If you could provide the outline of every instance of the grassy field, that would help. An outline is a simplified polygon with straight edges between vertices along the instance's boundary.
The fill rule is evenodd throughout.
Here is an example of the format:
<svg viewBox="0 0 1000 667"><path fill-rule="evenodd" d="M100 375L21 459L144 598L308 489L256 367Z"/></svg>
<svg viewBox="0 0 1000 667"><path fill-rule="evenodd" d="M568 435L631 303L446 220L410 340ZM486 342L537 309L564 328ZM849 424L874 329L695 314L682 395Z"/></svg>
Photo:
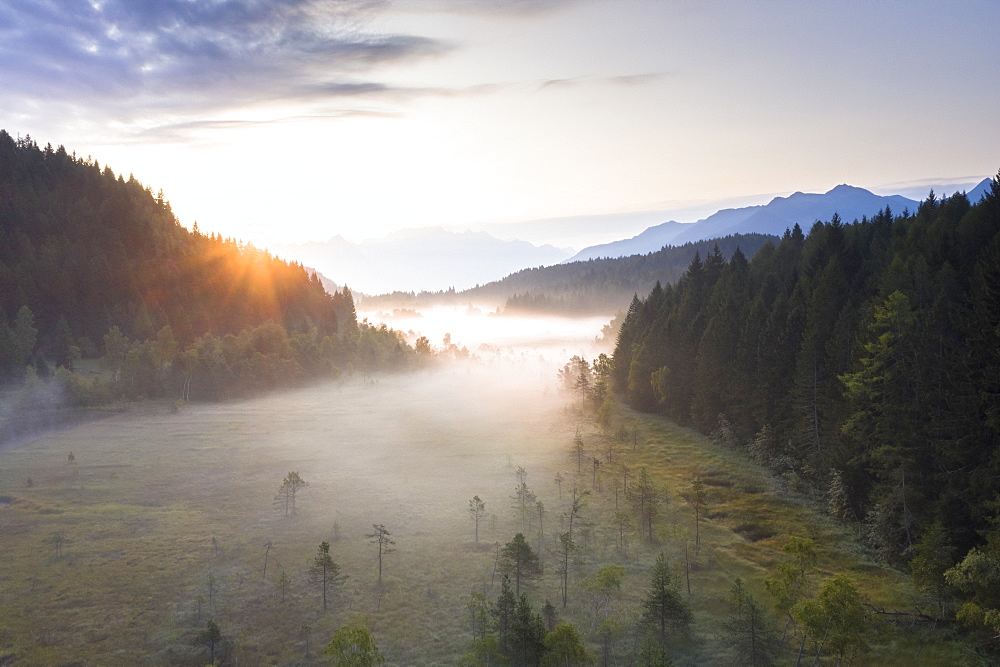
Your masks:
<svg viewBox="0 0 1000 667"><path fill-rule="evenodd" d="M518 466L545 509L543 538L535 521L526 534L543 556L545 575L526 589L536 609L547 599L561 607L554 547L573 486L590 492L576 539L582 547L570 576L569 604L559 615L575 624L596 650L592 604L578 582L605 563L621 564L628 574L611 610L624 629L612 646L615 656L629 655L650 565L661 550L677 564L693 537L693 513L682 497L697 474L705 481L709 500L691 576L693 632L675 647L677 664L726 664L728 657L718 629L732 577L741 576L761 602L772 604L761 583L774 569L789 534L812 537L821 548L820 575L846 571L878 608L912 610L916 599L903 574L875 565L847 531L785 483L687 429L630 412L618 418L638 435L601 466L595 482L592 465L577 471L572 439L579 428L589 456L606 457L607 440L568 398L553 391L549 372L456 368L434 373L315 387L238 403L170 409L140 408L33 440L0 454L0 661L29 665L207 664L209 650L195 640L211 618L225 635L224 664L315 664L336 627L359 616L366 620L390 665L452 664L471 649L467 604L472 590L495 592L494 544L508 542L521 527L512 500ZM872 664L977 664L978 657L943 631L897 629L864 659ZM632 528L622 549L612 518L622 464L634 475L644 465L666 500L651 543ZM318 587L308 578L309 563L324 539L348 580L324 613ZM286 517L275 493L287 472L296 470L310 484L298 494L296 516ZM396 550L386 556L383 584L378 586L376 550L367 537L375 523L386 525ZM467 504L478 494L489 512L476 547ZM283 595L275 581L282 570L291 582ZM557 471L566 478L559 489L554 479Z"/></svg>

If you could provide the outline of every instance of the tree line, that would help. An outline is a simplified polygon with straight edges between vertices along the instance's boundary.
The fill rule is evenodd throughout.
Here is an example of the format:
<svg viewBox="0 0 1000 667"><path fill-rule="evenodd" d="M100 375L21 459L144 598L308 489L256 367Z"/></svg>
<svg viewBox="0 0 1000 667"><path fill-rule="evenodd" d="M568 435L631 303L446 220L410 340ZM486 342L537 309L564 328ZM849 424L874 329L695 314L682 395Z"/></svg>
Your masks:
<svg viewBox="0 0 1000 667"><path fill-rule="evenodd" d="M981 201L973 203L962 192L939 200L932 191L915 212L896 214L887 208L847 225L835 214L829 222L816 222L807 235L796 225L777 242L764 244L751 260L737 249L727 261L719 250L696 256L676 284L656 285L644 299L634 298L621 329L607 375L614 389L635 409L666 414L752 456L801 489L820 489L832 513L854 526L880 559L909 566L929 585L961 590L984 602L966 613L1000 629L983 564L1000 565L1000 460L996 453L1000 426L1000 174Z"/></svg>
<svg viewBox="0 0 1000 667"><path fill-rule="evenodd" d="M181 226L161 192L155 195L133 177L126 179L89 158L82 159L60 147L40 147L29 137L15 139L0 129L0 381L29 384L59 368L72 403L91 404L124 398L221 399L352 370L381 370L406 366L413 352L394 331L357 322L353 296L347 287L327 293L318 276L297 263L283 261L249 244ZM75 373L81 361L101 359L106 374Z"/></svg>
<svg viewBox="0 0 1000 667"><path fill-rule="evenodd" d="M602 258L520 270L502 279L461 291L424 292L416 293L395 292L390 294L365 297L365 306L371 308L413 307L444 302L459 305L489 301L499 304L498 313L511 315L546 313L566 315L605 314L622 310L635 292L643 293L651 289L658 280L674 281L681 277L694 254L708 252L716 244L727 258L738 248L750 256L768 241L778 241L777 237L763 234L736 234L712 241L691 242L680 246L667 246L655 252L618 258Z"/></svg>

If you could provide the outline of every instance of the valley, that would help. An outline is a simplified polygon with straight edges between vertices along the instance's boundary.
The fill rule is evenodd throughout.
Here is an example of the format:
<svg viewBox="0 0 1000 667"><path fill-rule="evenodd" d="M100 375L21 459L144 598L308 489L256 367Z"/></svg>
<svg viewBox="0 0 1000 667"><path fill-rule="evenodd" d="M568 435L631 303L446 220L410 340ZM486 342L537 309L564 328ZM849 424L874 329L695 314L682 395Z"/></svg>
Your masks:
<svg viewBox="0 0 1000 667"><path fill-rule="evenodd" d="M602 646L591 595L580 585L602 565L618 564L627 572L608 612L619 628L609 648L618 660L635 661L641 636L640 610L649 569L661 551L680 569L688 548L693 626L671 643L677 665L726 662L728 649L719 641L731 579L739 575L763 602L763 578L772 575L791 534L814 539L820 556L815 578L846 571L876 608L907 607L913 593L902 574L874 564L855 539L791 485L690 430L623 410L611 428L600 429L572 395L558 390L553 368L511 362L505 367L460 363L421 373L354 379L242 401L184 407L181 411L139 409L41 438L0 454L0 485L6 490L0 520L4 541L0 619L7 658L26 664L96 663L201 665L208 654L196 637L209 618L223 630L223 664L313 664L337 626L363 618L389 664L448 664L473 650L467 608L473 591L497 594L496 549L523 530L542 559L544 574L524 590L536 609L552 600L560 619L573 623L598 654ZM872 649L880 664L951 664L963 651L934 633L901 630ZM644 467L663 502L649 537L643 525L615 526L615 502L627 503L618 480L627 468L633 484ZM559 605L558 545L574 488L588 496L578 522L566 609ZM318 545L325 540L346 578L324 613L319 590L307 574ZM521 524L513 497L519 467L544 510L543 523ZM694 552L692 508L684 499L697 476L708 488L699 552ZM287 472L296 470L308 484L297 493L295 515L286 517L275 495ZM378 584L376 549L368 537L377 523L390 530L394 551L386 554L383 582ZM467 505L474 495L483 499L487 512L476 543ZM573 442L580 432L587 464L580 466ZM591 458L608 461L595 473ZM619 442L619 426L631 435Z"/></svg>

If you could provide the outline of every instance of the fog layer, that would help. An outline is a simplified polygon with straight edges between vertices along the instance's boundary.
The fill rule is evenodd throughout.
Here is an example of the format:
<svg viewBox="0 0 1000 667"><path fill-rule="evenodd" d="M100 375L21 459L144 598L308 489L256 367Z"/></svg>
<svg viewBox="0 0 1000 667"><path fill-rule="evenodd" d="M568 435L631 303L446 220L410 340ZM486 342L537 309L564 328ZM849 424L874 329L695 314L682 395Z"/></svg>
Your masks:
<svg viewBox="0 0 1000 667"><path fill-rule="evenodd" d="M191 641L210 613L225 633L240 633L239 662L285 664L301 655L300 629L307 626L319 642L358 613L367 617L384 653L397 665L452 659L468 650L467 636L455 626L464 615L469 592L493 585L494 543L506 543L521 529L512 499L520 466L526 470L528 484L546 508L545 540L555 539L569 489L559 494L553 475L570 469L569 452L576 424L568 412L569 398L556 389L556 368L564 362L563 351L577 353L592 341L598 330L581 322L551 320L543 346L530 345L526 322L488 318L512 332L505 362L452 362L419 373L359 378L227 404L186 406L178 412L133 410L110 418L39 438L0 455L0 484L7 494L0 516L6 551L0 574L16 595L0 605L0 613L27 658L44 640L47 660L115 655L123 660L194 664L203 658ZM325 539L347 579L326 615L307 570L319 544ZM309 485L297 492L296 515L287 517L276 495L285 474L296 470ZM378 587L376 551L367 536L382 523L395 541L395 551L386 556L384 586ZM467 507L476 494L485 502L488 515L479 527L479 548ZM457 329L447 321L456 343L479 347L471 330ZM279 596L274 581L280 571L291 577L287 596ZM537 526L528 537L545 554ZM263 556L269 543L267 579L262 576ZM59 554L47 545L59 534ZM101 632L87 629L101 617ZM558 593L539 590L539 600ZM553 362L540 361L543 347Z"/></svg>

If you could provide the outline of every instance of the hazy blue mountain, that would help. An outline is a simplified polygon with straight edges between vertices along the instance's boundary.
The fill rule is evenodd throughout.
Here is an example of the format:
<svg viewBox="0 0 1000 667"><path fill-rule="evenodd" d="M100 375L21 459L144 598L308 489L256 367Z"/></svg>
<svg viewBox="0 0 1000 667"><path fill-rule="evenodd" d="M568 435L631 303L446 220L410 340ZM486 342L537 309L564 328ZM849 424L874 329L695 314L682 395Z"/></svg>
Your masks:
<svg viewBox="0 0 1000 667"><path fill-rule="evenodd" d="M768 204L721 210L694 223L668 222L649 228L640 234L629 239L585 248L566 261L580 261L601 257L617 257L654 252L666 245L675 245L740 233L758 233L780 235L797 223L807 232L816 220L828 221L836 212L846 224L867 215L871 216L887 206L899 214L907 208L914 212L920 203L899 195L881 196L864 189L847 185L840 185L823 194L810 194L797 192L787 197L775 197Z"/></svg>
<svg viewBox="0 0 1000 667"><path fill-rule="evenodd" d="M321 272L331 279L356 291L375 294L396 290L417 291L443 290L453 287L460 290L491 281L527 267L554 264L566 258L572 252L549 245L538 246L522 241L503 241L483 232L454 232L439 228L400 230L383 238L354 243L337 236L325 242L275 246L271 251L287 260L296 260Z"/></svg>
<svg viewBox="0 0 1000 667"><path fill-rule="evenodd" d="M849 223L864 216L871 216L887 206L897 213L901 213L905 208L915 212L919 202L898 195L880 196L862 188L845 185L839 185L824 194L810 194L797 192L787 197L777 197L725 231L729 233L750 231L779 235L798 222L806 233L815 221L829 221L834 213L838 214L843 222ZM683 238L679 240L695 240Z"/></svg>
<svg viewBox="0 0 1000 667"><path fill-rule="evenodd" d="M607 243L590 246L563 262L582 261L607 257L623 257L631 255L648 253L650 248L654 247L658 249L664 246L672 244L674 238L690 225L673 221L669 221L648 228L641 233L631 238Z"/></svg>
<svg viewBox="0 0 1000 667"><path fill-rule="evenodd" d="M967 192L967 196L971 204L977 204L981 199L990 189L992 178L987 178L982 181L973 189Z"/></svg>

